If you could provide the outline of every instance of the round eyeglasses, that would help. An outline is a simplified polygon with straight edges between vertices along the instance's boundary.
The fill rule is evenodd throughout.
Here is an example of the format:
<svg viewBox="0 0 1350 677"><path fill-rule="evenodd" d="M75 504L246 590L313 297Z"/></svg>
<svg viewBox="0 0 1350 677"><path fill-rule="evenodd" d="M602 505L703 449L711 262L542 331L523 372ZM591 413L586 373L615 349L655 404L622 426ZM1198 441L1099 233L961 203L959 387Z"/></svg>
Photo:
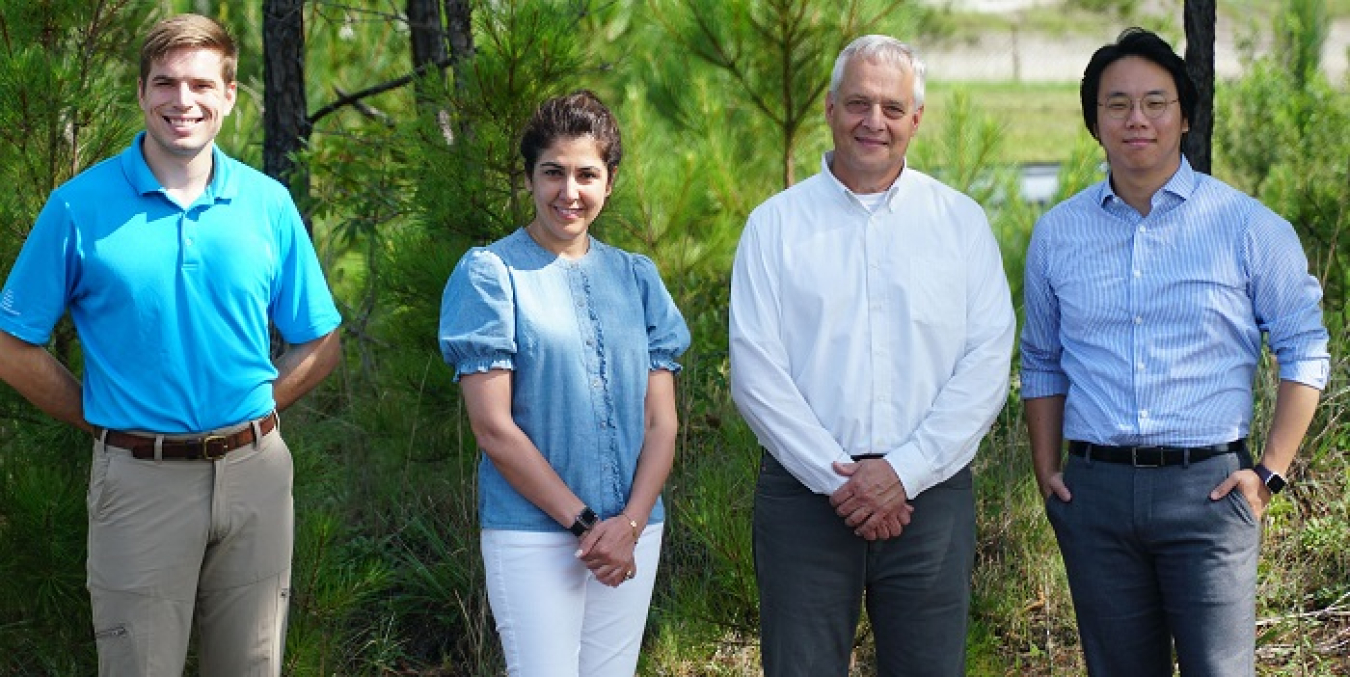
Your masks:
<svg viewBox="0 0 1350 677"><path fill-rule="evenodd" d="M1149 94L1138 100L1139 109L1148 119L1158 119L1164 115L1172 103L1176 103L1179 99L1168 99L1160 94ZM1108 97L1104 103L1098 103L1099 107L1103 107L1109 117L1116 120L1123 120L1127 118L1134 107L1136 101L1128 96L1119 95Z"/></svg>

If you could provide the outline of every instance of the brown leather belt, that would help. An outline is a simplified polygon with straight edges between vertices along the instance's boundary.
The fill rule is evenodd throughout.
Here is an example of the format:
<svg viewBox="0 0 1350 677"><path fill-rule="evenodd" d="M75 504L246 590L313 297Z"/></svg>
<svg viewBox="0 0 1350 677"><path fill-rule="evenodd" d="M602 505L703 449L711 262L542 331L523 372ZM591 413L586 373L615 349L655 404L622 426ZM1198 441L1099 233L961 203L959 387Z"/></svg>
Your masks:
<svg viewBox="0 0 1350 677"><path fill-rule="evenodd" d="M160 446L160 458L167 460L217 460L234 450L254 443L255 439L252 422L246 427L230 435L204 435L200 437L183 439L164 439ZM130 450L135 459L155 460L155 437L109 430L104 437L105 444ZM272 412L257 421L260 436L264 436L274 430L278 421L276 413Z"/></svg>

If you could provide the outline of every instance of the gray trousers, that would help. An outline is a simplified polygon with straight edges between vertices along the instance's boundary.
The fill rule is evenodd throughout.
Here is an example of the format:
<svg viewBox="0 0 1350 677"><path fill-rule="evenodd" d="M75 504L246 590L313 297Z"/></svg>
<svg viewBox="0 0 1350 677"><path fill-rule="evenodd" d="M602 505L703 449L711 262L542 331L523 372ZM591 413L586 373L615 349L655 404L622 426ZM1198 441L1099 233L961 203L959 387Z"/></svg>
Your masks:
<svg viewBox="0 0 1350 677"><path fill-rule="evenodd" d="M1070 455L1065 468L1065 482L1074 495L1070 503L1048 498L1046 508L1065 562L1089 674L1095 677L1170 677L1173 673L1173 644L1182 677L1237 677L1254 675L1255 595L1260 528L1246 499L1236 489L1219 501L1211 501L1208 494L1241 464L1238 455L1228 454L1185 466L1150 468L1090 461Z"/></svg>
<svg viewBox="0 0 1350 677"><path fill-rule="evenodd" d="M829 504L828 497L812 493L767 453L763 454L754 507L754 557L760 598L761 650L764 672L769 677L847 677L861 606L866 605L876 644L877 676L957 676L964 674L965 645L975 541L974 496L969 468L915 498L912 522L897 539L869 542L855 535Z"/></svg>
<svg viewBox="0 0 1350 677"><path fill-rule="evenodd" d="M217 461L137 460L126 450L95 442L89 495L88 578L101 676L181 677L193 623L198 626L200 674L206 677L270 677L281 674L293 542L292 459L278 429Z"/></svg>

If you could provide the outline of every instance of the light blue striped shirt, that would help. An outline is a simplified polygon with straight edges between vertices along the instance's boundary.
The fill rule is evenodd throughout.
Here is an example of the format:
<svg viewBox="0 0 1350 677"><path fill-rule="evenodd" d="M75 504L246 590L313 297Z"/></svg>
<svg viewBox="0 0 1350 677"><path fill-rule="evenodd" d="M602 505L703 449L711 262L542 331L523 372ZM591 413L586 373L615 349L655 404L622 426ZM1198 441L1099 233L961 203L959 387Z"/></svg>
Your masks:
<svg viewBox="0 0 1350 677"><path fill-rule="evenodd" d="M1307 261L1295 232L1288 222L1252 198L1211 177L1195 172L1184 158L1178 171L1153 197L1150 214L1144 217L1118 197L1105 180L1049 210L1037 223L1027 252L1024 290L1026 323L1021 337L1023 399L1066 395L1064 437L1109 445L1150 444L1192 446L1225 443L1248 435L1252 413L1254 377L1264 336L1278 361L1280 378L1323 389L1329 372L1328 334L1322 323L1320 285L1308 272Z"/></svg>

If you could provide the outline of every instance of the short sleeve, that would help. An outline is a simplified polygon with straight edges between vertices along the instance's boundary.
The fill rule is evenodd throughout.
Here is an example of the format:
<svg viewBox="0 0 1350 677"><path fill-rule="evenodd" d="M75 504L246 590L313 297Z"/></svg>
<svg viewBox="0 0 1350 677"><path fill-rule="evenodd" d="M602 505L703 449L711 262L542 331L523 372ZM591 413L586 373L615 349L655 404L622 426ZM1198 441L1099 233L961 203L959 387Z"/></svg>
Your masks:
<svg viewBox="0 0 1350 677"><path fill-rule="evenodd" d="M485 372L494 369L513 369L516 350L515 300L506 265L498 256L483 248L475 248L466 253L453 270L443 293L439 325L439 344L444 360L454 370L456 382L464 374Z"/></svg>
<svg viewBox="0 0 1350 677"><path fill-rule="evenodd" d="M633 272L643 300L651 365L650 370L667 370L678 373L681 367L675 360L686 351L690 344L690 335L686 322L662 281L655 265L649 258L635 254L632 259Z"/></svg>
<svg viewBox="0 0 1350 677"><path fill-rule="evenodd" d="M66 310L71 292L79 275L78 238L65 203L57 190L48 200L26 240L0 294L0 329L26 342L37 345L46 345L54 327Z"/></svg>
<svg viewBox="0 0 1350 677"><path fill-rule="evenodd" d="M291 343L304 343L323 337L341 325L341 319L326 281L312 241L306 231L300 215L289 195L280 185L269 184L276 231L279 237L281 256L279 281L269 311L271 319L284 339Z"/></svg>

